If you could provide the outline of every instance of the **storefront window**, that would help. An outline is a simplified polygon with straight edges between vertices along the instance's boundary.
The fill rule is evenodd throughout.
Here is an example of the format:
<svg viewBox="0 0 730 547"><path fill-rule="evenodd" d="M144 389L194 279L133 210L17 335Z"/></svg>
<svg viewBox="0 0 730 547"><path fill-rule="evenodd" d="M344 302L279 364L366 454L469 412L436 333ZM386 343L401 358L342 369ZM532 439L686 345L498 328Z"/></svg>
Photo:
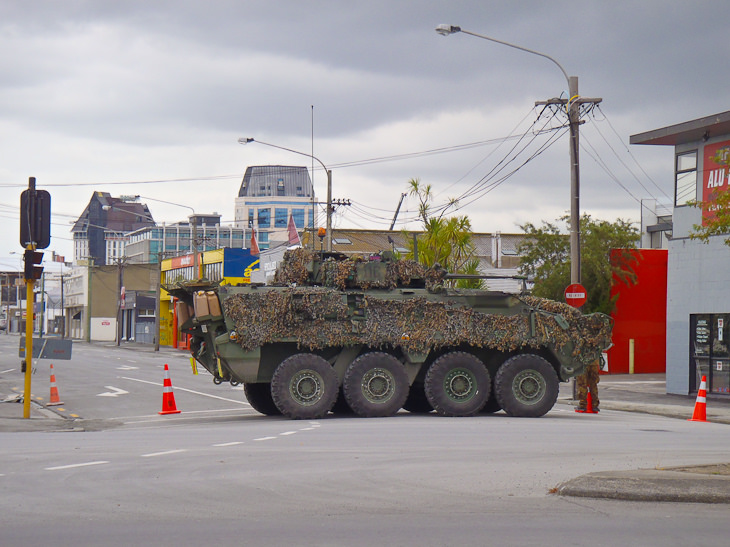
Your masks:
<svg viewBox="0 0 730 547"><path fill-rule="evenodd" d="M698 389L702 376L706 376L708 383L708 392L730 394L730 337L727 332L730 325L730 314L699 314L690 316L691 362L690 366L694 391Z"/></svg>

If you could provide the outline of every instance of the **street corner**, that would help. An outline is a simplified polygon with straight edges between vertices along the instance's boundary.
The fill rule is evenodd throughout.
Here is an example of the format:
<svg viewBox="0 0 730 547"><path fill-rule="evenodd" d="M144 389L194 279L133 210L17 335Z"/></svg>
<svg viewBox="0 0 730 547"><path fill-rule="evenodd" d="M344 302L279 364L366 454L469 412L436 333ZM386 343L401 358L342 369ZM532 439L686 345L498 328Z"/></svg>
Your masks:
<svg viewBox="0 0 730 547"><path fill-rule="evenodd" d="M693 466L672 468L643 469L627 471L609 471L586 474L562 483L551 492L561 496L634 501L721 504L730 504L730 464L724 463L704 466Z"/></svg>

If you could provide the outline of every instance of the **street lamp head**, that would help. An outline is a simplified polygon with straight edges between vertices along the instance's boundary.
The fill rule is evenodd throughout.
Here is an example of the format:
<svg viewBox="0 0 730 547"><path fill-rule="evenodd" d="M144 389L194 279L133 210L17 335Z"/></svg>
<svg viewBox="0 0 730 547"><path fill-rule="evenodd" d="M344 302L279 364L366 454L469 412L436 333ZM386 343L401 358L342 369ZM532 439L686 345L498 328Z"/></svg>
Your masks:
<svg viewBox="0 0 730 547"><path fill-rule="evenodd" d="M443 36L447 36L454 33L461 32L461 27L453 25L442 24L436 27L435 31Z"/></svg>
<svg viewBox="0 0 730 547"><path fill-rule="evenodd" d="M255 139L253 138L246 137L242 137L238 139L238 143L244 145L248 144L249 143L254 142Z"/></svg>

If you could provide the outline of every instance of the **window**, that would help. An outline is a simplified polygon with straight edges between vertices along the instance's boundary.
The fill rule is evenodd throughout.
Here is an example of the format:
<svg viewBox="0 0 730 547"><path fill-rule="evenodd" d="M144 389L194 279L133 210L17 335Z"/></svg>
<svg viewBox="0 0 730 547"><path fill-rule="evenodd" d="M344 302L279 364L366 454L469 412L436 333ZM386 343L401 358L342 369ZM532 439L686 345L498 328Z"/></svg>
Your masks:
<svg viewBox="0 0 730 547"><path fill-rule="evenodd" d="M304 196L303 195L303 190L302 186L297 186L296 189L296 195L300 197Z"/></svg>
<svg viewBox="0 0 730 547"><path fill-rule="evenodd" d="M293 209L292 214L295 226L299 229L304 228L304 209Z"/></svg>
<svg viewBox="0 0 730 547"><path fill-rule="evenodd" d="M252 208L248 210L248 227L253 227L254 219L254 211Z"/></svg>
<svg viewBox="0 0 730 547"><path fill-rule="evenodd" d="M309 228L313 228L314 224L314 212L311 208L308 212L308 226Z"/></svg>
<svg viewBox="0 0 730 547"><path fill-rule="evenodd" d="M275 208L275 228L286 228L288 223L288 210L284 208Z"/></svg>
<svg viewBox="0 0 730 547"><path fill-rule="evenodd" d="M282 179L278 179L277 184L277 196L284 196L285 194L285 189L284 180Z"/></svg>
<svg viewBox="0 0 730 547"><path fill-rule="evenodd" d="M675 198L675 207L687 205L690 201L697 199L697 150L676 155L676 175Z"/></svg>
<svg viewBox="0 0 730 547"><path fill-rule="evenodd" d="M258 228L270 228L270 221L271 223L270 214L270 209L268 208L258 209Z"/></svg>

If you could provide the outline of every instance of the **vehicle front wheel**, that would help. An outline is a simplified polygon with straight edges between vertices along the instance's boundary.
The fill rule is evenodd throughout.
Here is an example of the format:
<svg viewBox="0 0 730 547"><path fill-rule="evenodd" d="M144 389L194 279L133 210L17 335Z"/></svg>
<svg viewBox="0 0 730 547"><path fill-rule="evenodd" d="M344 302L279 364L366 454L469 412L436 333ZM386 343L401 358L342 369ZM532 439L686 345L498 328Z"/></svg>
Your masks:
<svg viewBox="0 0 730 547"><path fill-rule="evenodd" d="M327 361L318 355L305 353L291 355L275 368L271 383L271 391L273 400L276 406L284 416L294 419L315 419L323 417L331 410L338 396L338 380L335 371Z"/></svg>
<svg viewBox="0 0 730 547"><path fill-rule="evenodd" d="M508 415L516 417L539 417L547 413L554 405L557 400L559 387L559 381L556 373L552 366L543 357L533 354L523 354L511 357L500 366L495 378L495 392L499 404Z"/></svg>

